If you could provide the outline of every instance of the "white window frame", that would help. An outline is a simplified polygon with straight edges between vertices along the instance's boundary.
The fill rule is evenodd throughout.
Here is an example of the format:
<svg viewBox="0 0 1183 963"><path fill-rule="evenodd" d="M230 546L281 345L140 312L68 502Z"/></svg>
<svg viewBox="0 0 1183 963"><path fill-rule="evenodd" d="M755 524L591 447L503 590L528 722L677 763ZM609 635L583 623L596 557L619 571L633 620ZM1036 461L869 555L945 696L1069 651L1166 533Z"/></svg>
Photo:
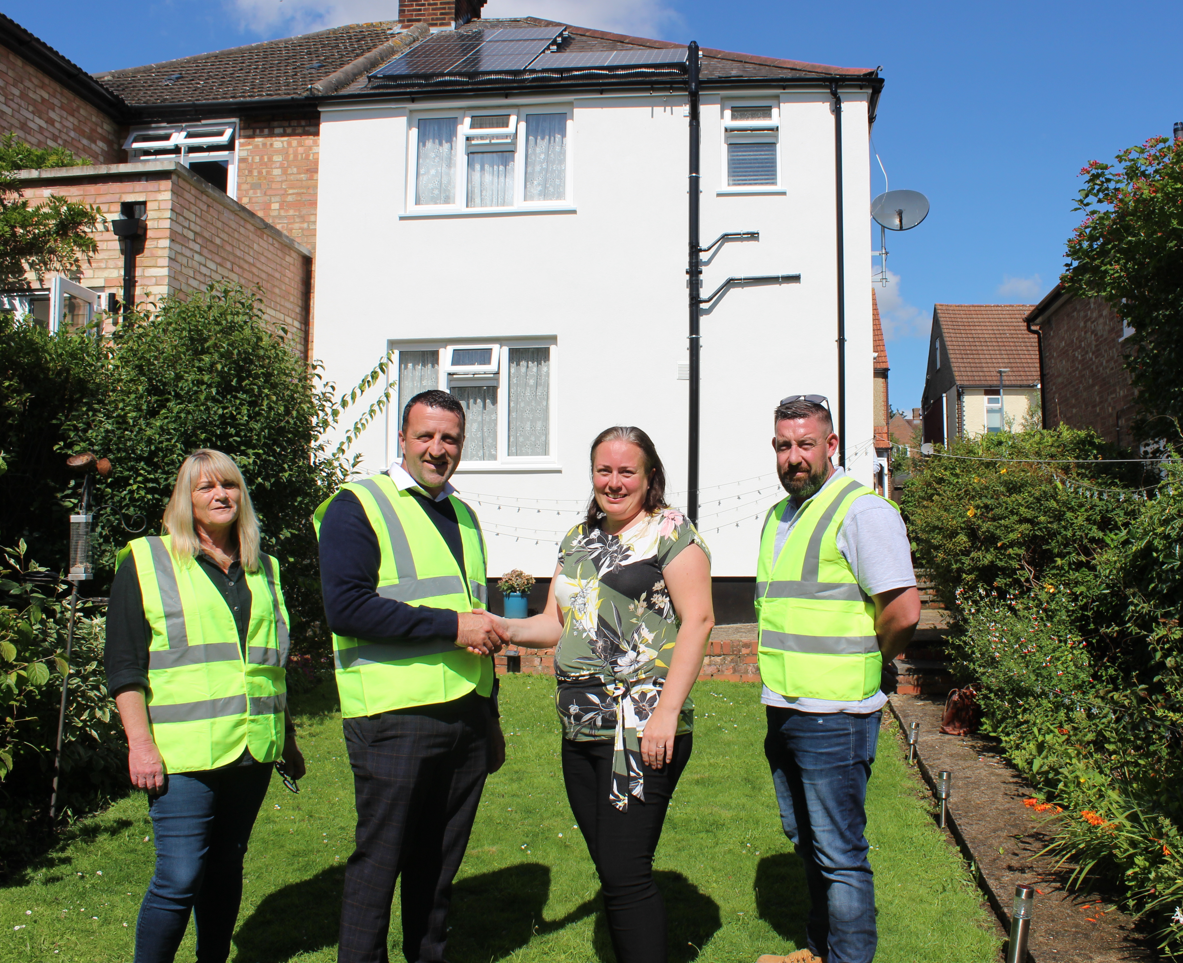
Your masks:
<svg viewBox="0 0 1183 963"><path fill-rule="evenodd" d="M123 145L131 161L175 158L187 167L193 162L228 160L227 188L226 192L229 197L236 198L237 186L237 151L240 127L238 119L216 119L209 121L169 125L161 124L131 129ZM222 128L219 134L206 136L190 136L194 131ZM156 133L161 136L156 140L135 142L138 136ZM209 150L220 145L229 145L225 151ZM146 153L171 149L171 154ZM201 153L191 154L192 149L199 149Z"/></svg>
<svg viewBox="0 0 1183 963"><path fill-rule="evenodd" d="M414 340L392 339L387 342L387 350L395 353L389 370L397 375L400 368L400 351L439 351L439 388L448 392L450 385L477 386L496 385L498 389L497 422L497 460L473 461L462 457L457 473L516 472L550 472L561 471L557 453L558 409L558 351L557 338L553 336L534 337L502 337L499 341L454 339L448 340ZM505 379L509 370L509 349L549 347L548 456L507 456L509 407ZM449 369L450 351L456 348L478 348L497 347L496 362L492 372L468 374ZM387 408L386 460L388 464L401 458L398 442L402 413L398 408L396 388L395 402Z"/></svg>
<svg viewBox="0 0 1183 963"><path fill-rule="evenodd" d="M721 105L722 118L720 143L721 181L717 195L785 194L782 150L780 133L781 127L782 106L779 95L770 94L765 97L746 97L742 99L724 100ZM775 143L776 182L772 184L730 186L729 147L732 143ZM732 110L737 107L768 107L771 112L771 120L732 120Z"/></svg>
<svg viewBox="0 0 1183 963"><path fill-rule="evenodd" d="M93 290L62 276L55 276L50 279L50 288L11 293L0 297L0 310L12 311L19 319L31 312L33 298L48 298L48 331L52 334L60 330L63 311L66 297L70 296L88 305L87 314L83 324L88 326L100 311L100 302L103 292L99 290Z"/></svg>
<svg viewBox="0 0 1183 963"><path fill-rule="evenodd" d="M999 427L994 431L997 433L1004 431L1005 427L1002 416L1004 410L1003 405L1003 400L1001 395L984 395L984 429L985 433L992 433L989 423L989 416L993 413L997 413L999 417Z"/></svg>
<svg viewBox="0 0 1183 963"><path fill-rule="evenodd" d="M408 118L406 196L403 217L476 216L518 214L535 212L574 211L574 109L571 101L496 103L483 106L415 111ZM524 201L526 167L527 115L538 113L566 113L566 169L565 198L561 200ZM456 118L458 123L453 175L455 195L451 204L420 205L416 201L419 120ZM515 154L514 167L513 205L499 207L466 207L468 158L470 153L507 151L509 142ZM473 117L500 115L510 114L511 129L471 129ZM506 133L505 141L493 140L500 133Z"/></svg>

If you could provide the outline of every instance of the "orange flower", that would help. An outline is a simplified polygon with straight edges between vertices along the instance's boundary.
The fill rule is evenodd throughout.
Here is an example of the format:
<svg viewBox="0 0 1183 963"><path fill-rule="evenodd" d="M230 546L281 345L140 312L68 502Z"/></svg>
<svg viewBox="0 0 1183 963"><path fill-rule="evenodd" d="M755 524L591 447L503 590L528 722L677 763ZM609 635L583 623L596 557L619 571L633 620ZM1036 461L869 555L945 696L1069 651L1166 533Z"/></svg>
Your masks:
<svg viewBox="0 0 1183 963"><path fill-rule="evenodd" d="M967 516L971 518L975 516L976 513L974 508L971 504L966 512Z"/></svg>
<svg viewBox="0 0 1183 963"><path fill-rule="evenodd" d="M1082 818L1091 825L1095 827L1103 826L1105 824L1105 820L1093 811L1087 810L1081 812Z"/></svg>
<svg viewBox="0 0 1183 963"><path fill-rule="evenodd" d="M1169 856L1173 855L1171 851L1165 844L1163 850L1164 855Z"/></svg>

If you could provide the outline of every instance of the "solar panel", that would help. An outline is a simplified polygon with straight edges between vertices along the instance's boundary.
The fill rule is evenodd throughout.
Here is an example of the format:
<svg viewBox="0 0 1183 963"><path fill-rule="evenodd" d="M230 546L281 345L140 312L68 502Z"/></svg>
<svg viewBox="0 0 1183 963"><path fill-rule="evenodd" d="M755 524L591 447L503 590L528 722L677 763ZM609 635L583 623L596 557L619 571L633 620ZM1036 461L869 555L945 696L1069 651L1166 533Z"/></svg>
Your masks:
<svg viewBox="0 0 1183 963"><path fill-rule="evenodd" d="M616 51L597 51L582 53L544 53L527 67L531 70L552 70L654 66L685 63L688 54L684 47L675 49Z"/></svg>
<svg viewBox="0 0 1183 963"><path fill-rule="evenodd" d="M481 35L486 42L498 42L518 40L554 40L562 34L566 28L560 27L518 28L503 28L492 30L480 31Z"/></svg>
<svg viewBox="0 0 1183 963"><path fill-rule="evenodd" d="M483 44L479 35L454 34L444 37L432 38L412 48L405 54L376 71L372 76L379 78L405 76L429 76L446 73L448 69L478 49Z"/></svg>
<svg viewBox="0 0 1183 963"><path fill-rule="evenodd" d="M550 43L546 38L526 41L518 40L486 43L459 63L450 67L448 73L471 74L487 72L516 71L524 70Z"/></svg>

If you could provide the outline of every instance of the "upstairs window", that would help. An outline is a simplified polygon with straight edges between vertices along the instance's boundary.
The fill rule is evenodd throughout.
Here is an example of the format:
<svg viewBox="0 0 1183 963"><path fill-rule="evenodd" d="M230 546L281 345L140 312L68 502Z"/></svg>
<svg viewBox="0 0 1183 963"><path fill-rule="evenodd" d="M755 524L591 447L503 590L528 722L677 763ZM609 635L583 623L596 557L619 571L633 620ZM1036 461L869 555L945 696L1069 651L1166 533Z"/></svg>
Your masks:
<svg viewBox="0 0 1183 963"><path fill-rule="evenodd" d="M132 130L124 144L131 161L161 158L176 159L205 180L232 197L236 191L236 157L237 121L227 120L178 125L161 125Z"/></svg>
<svg viewBox="0 0 1183 963"><path fill-rule="evenodd" d="M1003 409L1001 397L996 390L992 395L985 396L985 420L987 433L1000 433L1003 429Z"/></svg>
<svg viewBox="0 0 1183 963"><path fill-rule="evenodd" d="M421 116L412 122L412 209L524 210L535 204L552 204L569 200L568 142L571 119L570 111L541 108L516 108L498 113L473 111L446 116Z"/></svg>
<svg viewBox="0 0 1183 963"><path fill-rule="evenodd" d="M747 188L776 187L779 183L778 147L779 139L779 106L770 102L762 103L732 103L724 106L724 135L726 155L727 184L729 188Z"/></svg>

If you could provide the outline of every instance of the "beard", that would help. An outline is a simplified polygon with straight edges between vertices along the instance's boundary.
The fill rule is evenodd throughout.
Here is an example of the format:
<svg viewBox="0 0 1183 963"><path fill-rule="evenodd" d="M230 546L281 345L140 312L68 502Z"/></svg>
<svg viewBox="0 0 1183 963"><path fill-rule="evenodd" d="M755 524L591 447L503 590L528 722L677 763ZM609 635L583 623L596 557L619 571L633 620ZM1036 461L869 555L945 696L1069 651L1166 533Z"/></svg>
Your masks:
<svg viewBox="0 0 1183 963"><path fill-rule="evenodd" d="M799 503L803 502L817 493L824 484L828 475L828 464L825 462L806 473L797 472L793 473L786 472L779 475L783 488Z"/></svg>

